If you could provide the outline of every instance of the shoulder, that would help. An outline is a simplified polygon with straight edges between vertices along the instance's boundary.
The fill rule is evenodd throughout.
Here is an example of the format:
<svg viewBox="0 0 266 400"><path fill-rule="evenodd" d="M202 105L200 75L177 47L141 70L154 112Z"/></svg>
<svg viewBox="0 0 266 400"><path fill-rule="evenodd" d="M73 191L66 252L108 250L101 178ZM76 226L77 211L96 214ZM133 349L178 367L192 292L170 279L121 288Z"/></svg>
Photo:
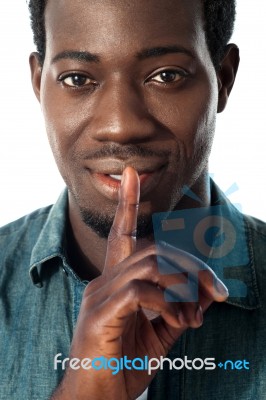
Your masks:
<svg viewBox="0 0 266 400"><path fill-rule="evenodd" d="M47 207L39 209L12 222L0 228L0 276L2 271L8 268L8 270L19 267L19 265L29 265L32 251L49 217L52 207L53 206L47 206Z"/></svg>
<svg viewBox="0 0 266 400"><path fill-rule="evenodd" d="M266 279L265 275L266 269L266 256L265 258L266 250L266 223L252 216L244 215L244 219L246 224L248 237L248 243L251 265L253 273L252 277L253 281L256 281L256 290L257 294L260 298L260 303L265 306L266 302L266 296L265 291Z"/></svg>
<svg viewBox="0 0 266 400"><path fill-rule="evenodd" d="M249 250L253 258L255 267L257 272L260 270L262 271L264 276L266 268L266 259L265 255L266 251L266 223L252 216L244 215L244 219L246 224L249 240Z"/></svg>
<svg viewBox="0 0 266 400"><path fill-rule="evenodd" d="M248 215L244 215L244 219L248 227L252 232L255 235L259 237L266 239L266 224L265 222L254 217Z"/></svg>
<svg viewBox="0 0 266 400"><path fill-rule="evenodd" d="M30 261L32 249L33 249L48 218L52 206L47 206L47 207L39 209L12 222L0 228L0 272L7 268L8 270L13 269L16 264L17 268L21 264L28 266Z"/></svg>
<svg viewBox="0 0 266 400"><path fill-rule="evenodd" d="M52 206L49 206L35 211L23 217L0 228L0 291L6 293L6 296L16 296L16 291L18 287L23 288L28 290L30 286L29 271L33 249L48 218Z"/></svg>
<svg viewBox="0 0 266 400"><path fill-rule="evenodd" d="M67 191L65 188L61 193L58 199L54 205L50 205L36 210L29 214L24 216L23 217L0 228L0 255L3 244L21 240L24 244L32 241L36 242L40 233L44 230L46 234L49 233L53 234L60 224L59 221L65 220L65 217L67 212L68 196Z"/></svg>
<svg viewBox="0 0 266 400"><path fill-rule="evenodd" d="M0 276L6 270L10 275L11 271L17 272L20 269L28 268L35 263L48 257L62 247L66 225L67 215L67 209L68 199L67 190L64 190L55 204L37 210L19 219L0 228Z"/></svg>
<svg viewBox="0 0 266 400"><path fill-rule="evenodd" d="M10 241L17 240L25 239L25 237L33 235L34 237L41 230L47 219L51 209L52 205L46 207L38 209L33 212L18 219L0 228L0 244L1 244L0 248L2 248L2 245L10 243Z"/></svg>

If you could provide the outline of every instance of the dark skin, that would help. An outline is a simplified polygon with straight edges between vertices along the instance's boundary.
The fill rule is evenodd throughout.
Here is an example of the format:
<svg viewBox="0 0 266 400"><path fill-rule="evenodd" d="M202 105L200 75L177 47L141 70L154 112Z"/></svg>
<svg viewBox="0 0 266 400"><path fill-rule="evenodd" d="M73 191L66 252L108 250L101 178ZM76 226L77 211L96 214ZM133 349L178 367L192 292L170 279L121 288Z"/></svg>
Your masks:
<svg viewBox="0 0 266 400"><path fill-rule="evenodd" d="M182 197L181 189L186 183L202 199L205 206L209 204L209 185L207 177L207 162L213 138L216 113L223 111L235 79L239 59L237 46L232 45L228 47L220 69L216 71L211 61L205 38L201 2L197 0L158 1L93 1L93 7L88 6L91 1L49 0L45 14L47 39L44 65L40 65L36 52L30 58L33 87L44 114L49 139L58 167L69 189L69 218L75 249L70 253L73 266L84 280L97 276L85 290L78 320L71 347L71 357L123 357L164 356L187 327L199 327L202 323L202 313L214 301L223 301L228 297L224 286L207 266L176 249L151 244L152 236L136 241L135 234L138 218L157 212L194 206ZM103 399L106 395L110 399L134 399L147 387L153 377L139 371L122 371L114 377L109 370L89 371L69 369L52 399ZM189 271L195 278L199 275L199 302L166 303L162 292L166 287L186 281L183 271ZM114 220L108 239L102 238L82 220L81 209L98 212ZM168 263L176 266L177 274L159 275L156 259L158 254ZM145 157L131 151L135 144L145 152ZM123 174L123 185L109 176ZM108 150L102 158L94 156L103 149ZM151 321L146 310L159 316Z"/></svg>

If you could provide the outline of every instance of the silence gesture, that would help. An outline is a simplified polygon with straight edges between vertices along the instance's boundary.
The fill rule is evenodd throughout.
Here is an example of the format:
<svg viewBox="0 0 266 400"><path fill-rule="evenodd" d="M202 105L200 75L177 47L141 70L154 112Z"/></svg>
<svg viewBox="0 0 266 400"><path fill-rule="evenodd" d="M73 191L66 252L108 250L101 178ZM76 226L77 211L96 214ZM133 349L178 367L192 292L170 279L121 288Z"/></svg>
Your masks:
<svg viewBox="0 0 266 400"><path fill-rule="evenodd" d="M100 357L121 359L125 356L130 360L137 358L159 358L166 355L180 335L189 327L198 328L203 320L202 312L214 301L224 301L227 297L226 288L206 264L189 254L164 244L157 246L153 245L140 251L135 251L137 222L140 187L138 174L133 168L127 167L123 174L118 207L108 239L106 258L103 274L91 282L85 290L78 320L72 343L70 358L89 359ZM123 369L114 375L111 369L81 369L75 370L68 368L64 378L53 399L101 400L108 396L109 400L123 399L136 399L150 383L156 371L150 375L145 371ZM164 290L171 286L186 282L186 272L194 277L199 286L199 302L191 302L190 292L176 294L181 301L165 302ZM166 265L176 266L176 274L160 274L157 263L158 255ZM152 320L148 318L146 310L156 313L158 317Z"/></svg>

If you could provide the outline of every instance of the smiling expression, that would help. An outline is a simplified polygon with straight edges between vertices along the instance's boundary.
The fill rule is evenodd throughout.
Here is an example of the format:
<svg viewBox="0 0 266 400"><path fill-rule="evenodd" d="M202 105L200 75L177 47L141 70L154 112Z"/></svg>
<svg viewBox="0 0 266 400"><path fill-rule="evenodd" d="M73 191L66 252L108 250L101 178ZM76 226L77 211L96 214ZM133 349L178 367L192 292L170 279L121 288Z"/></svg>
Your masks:
<svg viewBox="0 0 266 400"><path fill-rule="evenodd" d="M206 170L214 132L217 109L219 102L217 77L206 43L201 2L197 0L163 0L127 1L101 0L97 1L83 0L49 0L45 11L46 31L46 55L42 68L37 65L36 57L32 57L33 84L42 107L49 139L58 167L69 189L70 203L70 213L79 210L79 215L92 214L113 219L116 208L121 175L125 166L131 165L139 172L141 184L140 216L149 216L153 213L173 209L182 197L181 189L185 185L197 187L197 182L201 182Z"/></svg>

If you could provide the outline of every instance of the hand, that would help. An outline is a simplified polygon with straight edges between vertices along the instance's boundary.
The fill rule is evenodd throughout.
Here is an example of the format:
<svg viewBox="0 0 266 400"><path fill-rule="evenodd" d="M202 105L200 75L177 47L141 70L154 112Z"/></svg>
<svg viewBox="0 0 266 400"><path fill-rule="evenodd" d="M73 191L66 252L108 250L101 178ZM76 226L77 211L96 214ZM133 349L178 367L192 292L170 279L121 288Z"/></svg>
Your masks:
<svg viewBox="0 0 266 400"><path fill-rule="evenodd" d="M202 312L214 301L224 301L227 297L227 290L209 267L200 260L187 253L165 244L157 246L153 245L140 251L135 252L138 208L140 187L138 175L133 168L127 167L123 174L118 207L108 239L106 259L103 274L89 284L85 290L72 343L70 357L79 359L100 357L121 359L124 355L131 360L137 357L159 358L166 355L179 336L189 327L196 328L202 324ZM74 400L97 400L136 399L150 383L156 371L151 376L145 371L129 370L125 369L114 375L110 369L73 370L68 368L54 399L64 398ZM187 282L187 272L198 285L199 295L198 302L191 302L190 285L179 285ZM177 292L171 293L181 301L169 302L165 301L164 292L175 284ZM169 268L176 269L172 274L162 274L158 271L157 256ZM147 317L146 310L157 313L158 317L152 320ZM178 291L178 285L183 289Z"/></svg>

